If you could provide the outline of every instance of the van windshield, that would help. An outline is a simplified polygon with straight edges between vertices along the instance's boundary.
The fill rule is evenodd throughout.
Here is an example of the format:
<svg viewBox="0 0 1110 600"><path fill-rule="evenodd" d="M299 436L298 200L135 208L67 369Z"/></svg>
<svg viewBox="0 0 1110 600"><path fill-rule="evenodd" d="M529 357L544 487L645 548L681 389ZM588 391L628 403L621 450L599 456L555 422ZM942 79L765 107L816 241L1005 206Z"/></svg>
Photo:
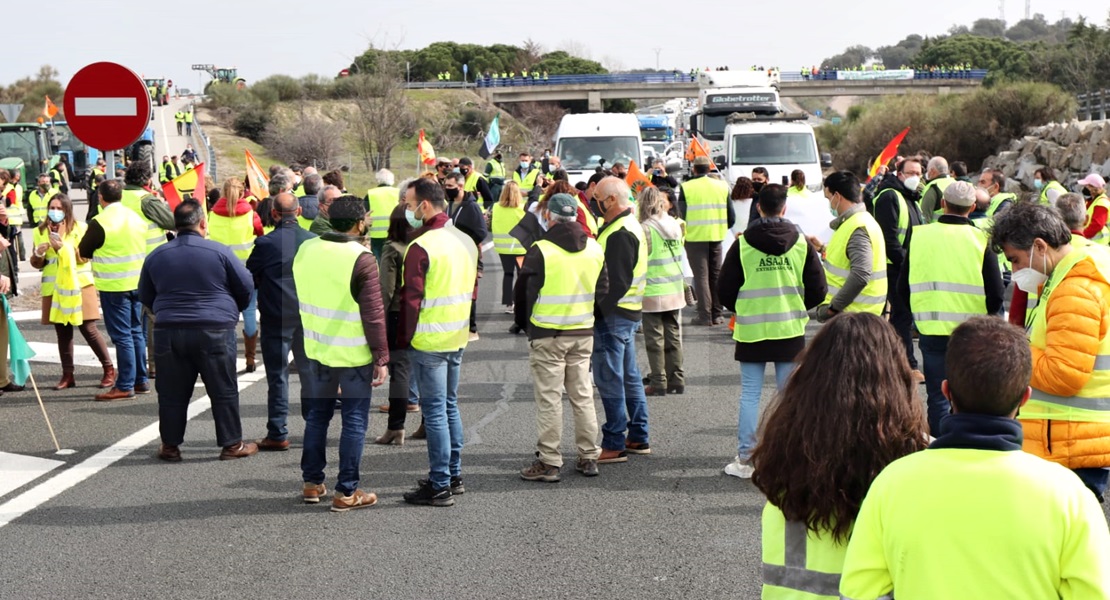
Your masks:
<svg viewBox="0 0 1110 600"><path fill-rule="evenodd" d="M600 163L607 168L619 161L627 166L633 160L640 162L641 152L638 139L634 137L571 137L559 139L556 152L562 163L563 168L569 170L578 170L597 167Z"/></svg>
<svg viewBox="0 0 1110 600"><path fill-rule="evenodd" d="M767 165L808 164L817 162L816 150L812 134L806 133L753 133L736 135L732 138L731 164L744 165Z"/></svg>

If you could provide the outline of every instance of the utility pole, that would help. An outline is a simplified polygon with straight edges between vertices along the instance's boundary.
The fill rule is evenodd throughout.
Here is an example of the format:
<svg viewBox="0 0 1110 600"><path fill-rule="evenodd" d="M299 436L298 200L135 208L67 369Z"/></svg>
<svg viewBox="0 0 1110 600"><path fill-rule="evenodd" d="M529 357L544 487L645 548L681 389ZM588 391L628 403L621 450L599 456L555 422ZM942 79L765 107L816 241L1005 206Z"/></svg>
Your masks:
<svg viewBox="0 0 1110 600"><path fill-rule="evenodd" d="M1005 6L1005 0L999 0L999 20L1005 23L1006 19Z"/></svg>
<svg viewBox="0 0 1110 600"><path fill-rule="evenodd" d="M659 71L660 67L660 54L662 50L662 48L657 47L652 49L655 53L656 55L656 71Z"/></svg>
<svg viewBox="0 0 1110 600"><path fill-rule="evenodd" d="M1026 0L1025 5L1025 20L1030 20L1032 16L1031 7L1031 0Z"/></svg>

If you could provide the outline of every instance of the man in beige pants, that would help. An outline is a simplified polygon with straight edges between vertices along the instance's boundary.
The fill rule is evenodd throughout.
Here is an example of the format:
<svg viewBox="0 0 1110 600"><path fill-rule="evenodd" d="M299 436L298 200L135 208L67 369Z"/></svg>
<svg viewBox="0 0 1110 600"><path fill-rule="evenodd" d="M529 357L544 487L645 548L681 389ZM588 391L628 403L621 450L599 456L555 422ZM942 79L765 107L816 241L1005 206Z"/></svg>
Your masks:
<svg viewBox="0 0 1110 600"><path fill-rule="evenodd" d="M604 251L596 241L588 237L576 221L578 206L577 199L567 194L555 194L538 216L548 224L547 232L528 250L514 290L515 324L528 331L530 343L530 360L534 381L538 435L536 460L521 472L521 478L531 481L556 482L560 480L562 423L562 392L566 390L574 415L577 455L576 470L589 477L598 475L597 461L600 451L597 441L598 427L589 370L593 348L594 296L608 292L608 277L604 263Z"/></svg>

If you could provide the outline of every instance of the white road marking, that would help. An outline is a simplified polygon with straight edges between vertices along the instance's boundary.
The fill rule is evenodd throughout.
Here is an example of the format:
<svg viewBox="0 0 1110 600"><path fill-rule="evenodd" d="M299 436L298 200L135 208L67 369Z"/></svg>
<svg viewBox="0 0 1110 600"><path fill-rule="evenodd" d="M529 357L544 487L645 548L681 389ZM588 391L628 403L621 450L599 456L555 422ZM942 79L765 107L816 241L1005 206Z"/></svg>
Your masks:
<svg viewBox="0 0 1110 600"><path fill-rule="evenodd" d="M28 341L29 345L36 355L30 362L36 362L57 364L61 363L58 347L56 343ZM101 363L95 356L91 348L85 345L74 344L74 365L82 367L100 367ZM116 364L115 349L109 346L109 351L114 365Z"/></svg>
<svg viewBox="0 0 1110 600"><path fill-rule="evenodd" d="M40 458L36 457L0 452L0 498L58 467L66 463L60 461Z"/></svg>
<svg viewBox="0 0 1110 600"><path fill-rule="evenodd" d="M134 452L159 439L159 425L157 421L124 438L116 443L0 505L0 529L31 511L91 477ZM191 420L209 410L211 406L210 398L206 395L192 402L188 408L187 420ZM241 375L238 380L238 388L240 392L255 383L264 379L264 374L260 372Z"/></svg>
<svg viewBox="0 0 1110 600"><path fill-rule="evenodd" d="M135 116L138 114L136 98L132 97L122 98L123 97L107 98L103 97L97 98L79 98L75 99L74 116L95 117Z"/></svg>

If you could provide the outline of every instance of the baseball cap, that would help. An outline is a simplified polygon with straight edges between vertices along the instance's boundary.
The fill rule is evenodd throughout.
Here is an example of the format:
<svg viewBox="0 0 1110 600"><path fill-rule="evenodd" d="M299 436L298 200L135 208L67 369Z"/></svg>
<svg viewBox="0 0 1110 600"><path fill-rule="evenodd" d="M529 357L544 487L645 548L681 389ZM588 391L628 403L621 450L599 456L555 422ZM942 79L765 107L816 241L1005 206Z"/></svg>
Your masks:
<svg viewBox="0 0 1110 600"><path fill-rule="evenodd" d="M962 181L956 181L948 186L943 195L944 202L953 206L970 207L976 204L976 189L971 183Z"/></svg>
<svg viewBox="0 0 1110 600"><path fill-rule="evenodd" d="M710 166L711 163L708 157L704 156L699 156L694 159L693 164L695 166Z"/></svg>
<svg viewBox="0 0 1110 600"><path fill-rule="evenodd" d="M547 207L549 212L553 215L568 217L572 217L577 215L578 207L578 201L572 196L565 193L554 194L549 200Z"/></svg>
<svg viewBox="0 0 1110 600"><path fill-rule="evenodd" d="M1077 183L1082 186L1091 186L1100 189L1104 189L1106 186L1106 181L1102 176L1096 173L1091 173Z"/></svg>

